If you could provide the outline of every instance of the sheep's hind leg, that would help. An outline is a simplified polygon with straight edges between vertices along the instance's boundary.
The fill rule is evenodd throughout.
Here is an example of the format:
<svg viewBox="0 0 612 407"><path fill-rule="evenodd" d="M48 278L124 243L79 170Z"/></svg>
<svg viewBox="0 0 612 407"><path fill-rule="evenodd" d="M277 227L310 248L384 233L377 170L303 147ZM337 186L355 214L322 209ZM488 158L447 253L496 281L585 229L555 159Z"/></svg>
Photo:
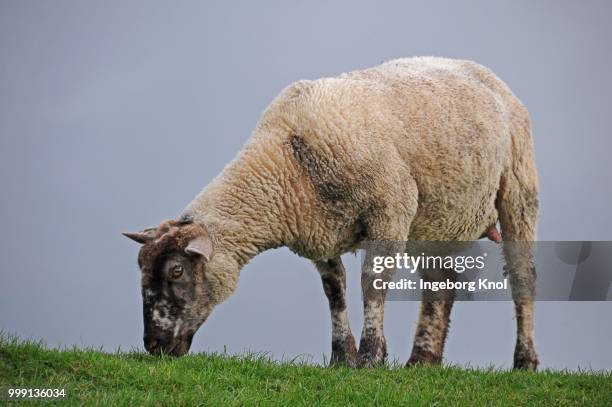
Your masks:
<svg viewBox="0 0 612 407"><path fill-rule="evenodd" d="M523 234L522 241L513 241L507 236L511 233L504 233L504 224L502 220L502 231L504 238L503 250L506 261L505 269L509 278L514 302L517 325L517 336L514 354L514 369L536 370L538 363L538 357L535 349L533 336L534 326L534 305L536 273L534 263L533 242L527 241L531 238Z"/></svg>
<svg viewBox="0 0 612 407"><path fill-rule="evenodd" d="M517 327L517 336L514 354L514 369L535 370L539 363L533 340L535 283L536 276L534 254L534 243L536 235L536 225L538 210L537 182L532 161L524 161L513 172L503 177L498 197L498 208L503 240L503 249L506 262L506 271L509 277L515 308Z"/></svg>
<svg viewBox="0 0 612 407"><path fill-rule="evenodd" d="M441 364L443 357L443 353L450 322L450 316L455 296L455 290L442 290L438 291L424 290L422 294L422 299L420 307L418 323L416 328L412 351L406 367L421 364ZM427 272L422 274L422 278L427 281L442 281L449 280L453 281L457 278L453 269L446 269L444 270L427 270Z"/></svg>
<svg viewBox="0 0 612 407"><path fill-rule="evenodd" d="M314 263L321 276L324 290L328 300L331 315L332 329L332 353L330 363L333 365L341 365L356 366L357 351L354 338L349 325L346 298L346 273L340 257L325 261L319 261Z"/></svg>

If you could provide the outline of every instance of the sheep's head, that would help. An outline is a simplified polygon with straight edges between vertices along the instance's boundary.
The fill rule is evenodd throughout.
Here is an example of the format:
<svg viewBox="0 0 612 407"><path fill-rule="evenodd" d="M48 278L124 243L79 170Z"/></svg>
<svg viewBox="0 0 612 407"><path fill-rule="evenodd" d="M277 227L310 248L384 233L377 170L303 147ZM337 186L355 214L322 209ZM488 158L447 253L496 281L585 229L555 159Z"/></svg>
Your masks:
<svg viewBox="0 0 612 407"><path fill-rule="evenodd" d="M164 353L176 356L180 356L188 352L195 332L204 322L220 299L214 288L215 280L211 284L207 268L213 255L213 242L207 230L199 224L173 221L165 221L157 227L134 233L123 233L127 237L143 245L138 256L138 262L141 269L144 325L144 347L152 354Z"/></svg>

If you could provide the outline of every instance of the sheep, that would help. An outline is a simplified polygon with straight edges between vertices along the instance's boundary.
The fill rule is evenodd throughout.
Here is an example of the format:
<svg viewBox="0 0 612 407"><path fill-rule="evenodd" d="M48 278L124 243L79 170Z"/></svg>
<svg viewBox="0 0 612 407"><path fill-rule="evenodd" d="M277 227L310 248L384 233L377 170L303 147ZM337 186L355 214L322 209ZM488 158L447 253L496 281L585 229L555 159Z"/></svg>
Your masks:
<svg viewBox="0 0 612 407"><path fill-rule="evenodd" d="M141 270L145 326L144 343L148 352L181 355L188 351L194 334L215 307L235 291L241 269L251 258L268 249L285 246L298 255L310 259L319 272L330 309L332 325L332 363L366 367L384 364L387 354L383 325L385 292L371 289L373 274L366 264L362 271L364 322L358 349L349 325L345 287L345 271L340 255L359 249L364 241L471 241L487 235L493 241L534 242L538 212L538 184L528 112L507 86L488 69L471 61L426 57L391 60L373 68L345 73L338 77L298 81L285 88L267 108L246 145L224 170L189 203L178 218L127 236L143 245L138 257ZM453 302L453 296L443 299L424 298L420 308L412 352L406 366L441 363ZM514 354L514 369L535 369L539 363L533 342L534 297L516 297L517 338ZM533 254L528 250L519 258L504 244L504 252L513 291L534 282ZM389 253L403 249L389 242ZM494 225L499 219L502 237Z"/></svg>

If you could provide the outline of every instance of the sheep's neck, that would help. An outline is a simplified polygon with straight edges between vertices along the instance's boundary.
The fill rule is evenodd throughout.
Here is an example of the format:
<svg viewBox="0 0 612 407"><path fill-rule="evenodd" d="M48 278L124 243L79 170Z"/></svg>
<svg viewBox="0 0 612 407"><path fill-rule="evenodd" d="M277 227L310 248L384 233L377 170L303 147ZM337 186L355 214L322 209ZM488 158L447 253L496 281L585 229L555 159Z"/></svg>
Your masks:
<svg viewBox="0 0 612 407"><path fill-rule="evenodd" d="M287 203L291 193L290 182L287 182L287 155L282 145L277 148L260 144L250 144L224 170L188 207L185 212L209 227L220 249L234 254L241 266L256 255L268 249L283 246L291 239L291 233L283 220L287 218L288 212Z"/></svg>

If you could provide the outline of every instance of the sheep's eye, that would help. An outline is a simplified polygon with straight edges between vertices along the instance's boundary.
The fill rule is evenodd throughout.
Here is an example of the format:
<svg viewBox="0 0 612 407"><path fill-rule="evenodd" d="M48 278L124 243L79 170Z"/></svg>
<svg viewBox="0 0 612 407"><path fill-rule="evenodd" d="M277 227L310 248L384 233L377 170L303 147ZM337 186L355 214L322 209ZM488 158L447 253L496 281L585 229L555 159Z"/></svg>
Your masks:
<svg viewBox="0 0 612 407"><path fill-rule="evenodd" d="M176 265L169 269L169 278L172 279L177 279L182 276L183 272L183 266L181 265Z"/></svg>

